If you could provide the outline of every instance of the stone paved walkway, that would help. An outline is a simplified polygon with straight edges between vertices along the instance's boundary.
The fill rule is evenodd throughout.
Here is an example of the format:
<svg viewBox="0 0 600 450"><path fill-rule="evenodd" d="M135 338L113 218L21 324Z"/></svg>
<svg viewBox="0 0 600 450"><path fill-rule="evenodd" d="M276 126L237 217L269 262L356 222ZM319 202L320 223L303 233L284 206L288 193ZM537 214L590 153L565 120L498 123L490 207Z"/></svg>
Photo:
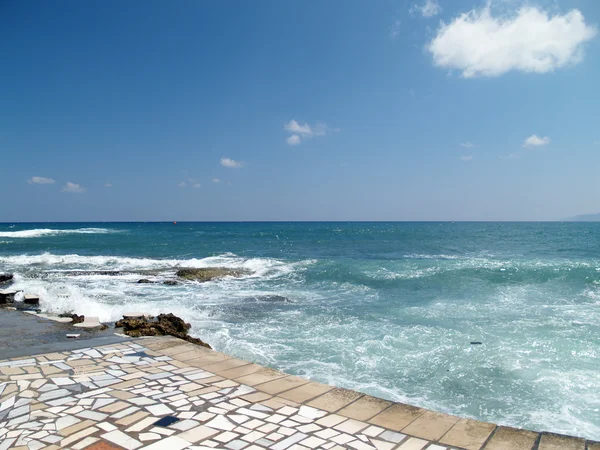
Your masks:
<svg viewBox="0 0 600 450"><path fill-rule="evenodd" d="M446 415L380 399L291 376L172 338L130 339L123 343L47 354L0 362L0 450L13 449L27 450L67 448L74 449L140 449L159 450L204 449L253 450L258 449L285 450L323 449L330 450L444 450L457 449L480 450L600 450L598 443L558 435L518 430Z"/></svg>

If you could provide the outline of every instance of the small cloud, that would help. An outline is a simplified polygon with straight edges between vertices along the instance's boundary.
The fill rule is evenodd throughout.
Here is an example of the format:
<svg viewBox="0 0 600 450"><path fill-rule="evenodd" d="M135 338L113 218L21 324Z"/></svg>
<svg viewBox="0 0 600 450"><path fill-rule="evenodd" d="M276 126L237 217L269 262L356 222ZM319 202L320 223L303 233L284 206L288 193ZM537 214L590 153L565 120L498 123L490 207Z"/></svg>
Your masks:
<svg viewBox="0 0 600 450"><path fill-rule="evenodd" d="M112 183L108 182L106 182L104 186L107 188L111 188L113 186Z"/></svg>
<svg viewBox="0 0 600 450"><path fill-rule="evenodd" d="M476 146L473 143L469 142L463 142L465 143L461 143L460 146L464 148L473 148Z"/></svg>
<svg viewBox="0 0 600 450"><path fill-rule="evenodd" d="M187 184L183 181L179 183L178 184L177 186L181 188L184 188L186 185Z"/></svg>
<svg viewBox="0 0 600 450"><path fill-rule="evenodd" d="M530 73L548 73L560 68L576 64L584 59L583 44L595 37L598 31L594 26L586 24L583 14L579 10L574 9L562 15L558 14L552 15L536 6L522 6L511 14L493 15L489 1L486 6L460 14L449 23L441 23L434 37L427 45L427 49L432 55L434 65L446 69L460 71L463 78L482 77L498 77L510 71Z"/></svg>
<svg viewBox="0 0 600 450"><path fill-rule="evenodd" d="M550 143L550 141L551 141L549 137L538 137L538 136L534 134L524 140L523 146L528 148L535 147L544 146Z"/></svg>
<svg viewBox="0 0 600 450"><path fill-rule="evenodd" d="M332 132L339 132L340 128L331 128L326 124L321 122L312 126L307 123L301 124L293 119L284 125L284 129L293 134L285 140L290 145L297 145L301 143L302 139L312 138L313 137L326 135Z"/></svg>
<svg viewBox="0 0 600 450"><path fill-rule="evenodd" d="M512 153L505 157L501 157L501 159L518 159L522 158L522 155L518 153Z"/></svg>
<svg viewBox="0 0 600 450"><path fill-rule="evenodd" d="M473 157L472 155L463 155L459 158L463 161L471 161Z"/></svg>
<svg viewBox="0 0 600 450"><path fill-rule="evenodd" d="M286 141L289 145L297 145L301 143L301 139L299 135L294 134L287 138Z"/></svg>
<svg viewBox="0 0 600 450"><path fill-rule="evenodd" d="M288 123L284 125L284 129L289 132L304 136L312 136L313 132L310 126L306 123L303 125L299 124L296 120L292 119Z"/></svg>
<svg viewBox="0 0 600 450"><path fill-rule="evenodd" d="M78 184L70 182L68 182L62 187L62 192L77 193L82 193L86 192L86 188L85 188Z"/></svg>
<svg viewBox="0 0 600 450"><path fill-rule="evenodd" d="M600 145L600 141L595 141L594 140L593 145Z"/></svg>
<svg viewBox="0 0 600 450"><path fill-rule="evenodd" d="M196 188L200 188L202 187L200 183L195 183L191 185L193 186L191 187Z"/></svg>
<svg viewBox="0 0 600 450"><path fill-rule="evenodd" d="M54 184L55 180L48 178L36 176L34 176L29 179L26 181L30 184Z"/></svg>
<svg viewBox="0 0 600 450"><path fill-rule="evenodd" d="M222 157L220 161L221 165L228 168L240 168L244 166L244 163L240 161L237 161L227 157Z"/></svg>
<svg viewBox="0 0 600 450"><path fill-rule="evenodd" d="M426 0L423 4L419 5L414 3L409 10L411 14L420 13L424 18L429 18L439 14L442 12L442 8L439 3L435 0Z"/></svg>
<svg viewBox="0 0 600 450"><path fill-rule="evenodd" d="M400 33L401 29L401 21L399 20L395 20L391 28L390 33L390 37L393 39L397 38Z"/></svg>
<svg viewBox="0 0 600 450"><path fill-rule="evenodd" d="M220 183L221 181L221 179L215 177L215 178L212 179L212 182L215 183Z"/></svg>

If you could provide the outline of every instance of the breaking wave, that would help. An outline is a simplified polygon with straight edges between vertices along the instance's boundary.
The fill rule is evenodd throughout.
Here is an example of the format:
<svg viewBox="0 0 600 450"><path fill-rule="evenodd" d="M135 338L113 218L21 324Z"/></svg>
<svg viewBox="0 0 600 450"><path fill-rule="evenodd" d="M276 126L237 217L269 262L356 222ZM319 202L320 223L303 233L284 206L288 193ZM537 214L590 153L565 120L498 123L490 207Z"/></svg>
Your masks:
<svg viewBox="0 0 600 450"><path fill-rule="evenodd" d="M111 230L103 228L92 228L70 229L63 230L55 229L47 229L38 229L14 231L0 231L0 237L15 238L34 238L46 236L52 236L66 234L105 234L119 232L118 230Z"/></svg>

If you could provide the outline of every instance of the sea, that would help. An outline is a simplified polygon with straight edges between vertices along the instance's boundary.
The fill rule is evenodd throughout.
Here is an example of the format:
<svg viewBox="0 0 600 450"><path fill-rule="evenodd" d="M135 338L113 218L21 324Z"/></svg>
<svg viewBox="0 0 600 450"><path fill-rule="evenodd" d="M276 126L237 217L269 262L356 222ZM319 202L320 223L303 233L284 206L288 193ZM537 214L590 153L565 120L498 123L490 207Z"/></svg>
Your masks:
<svg viewBox="0 0 600 450"><path fill-rule="evenodd" d="M71 312L99 317L101 321L117 321L124 312L174 313L192 324L191 334L201 338L219 351L317 381L447 413L505 425L577 435L600 440L600 223L391 223L383 222L285 223L170 223L60 223L0 224L0 272L15 273L15 287L41 296L41 309L50 312ZM172 287L162 282L176 279L176 270L183 267L221 267L249 269L250 275L201 283L186 281ZM141 278L157 282L152 284L137 284Z"/></svg>

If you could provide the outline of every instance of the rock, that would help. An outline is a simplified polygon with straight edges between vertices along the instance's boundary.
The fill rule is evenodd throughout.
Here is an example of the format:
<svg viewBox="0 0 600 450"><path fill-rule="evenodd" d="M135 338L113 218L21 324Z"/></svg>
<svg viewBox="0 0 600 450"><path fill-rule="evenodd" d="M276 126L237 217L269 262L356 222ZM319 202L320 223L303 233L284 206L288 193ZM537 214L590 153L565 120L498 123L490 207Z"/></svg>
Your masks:
<svg viewBox="0 0 600 450"><path fill-rule="evenodd" d="M153 284L154 282L150 280L146 279L141 279L136 282L139 284Z"/></svg>
<svg viewBox="0 0 600 450"><path fill-rule="evenodd" d="M28 305L38 305L40 300L39 296L30 294L25 294L23 297L23 302Z"/></svg>
<svg viewBox="0 0 600 450"><path fill-rule="evenodd" d="M469 343L472 345L482 345L482 342L477 341L473 341Z"/></svg>
<svg viewBox="0 0 600 450"><path fill-rule="evenodd" d="M14 274L0 274L0 284L2 283L6 283L12 281L14 276L12 275Z"/></svg>
<svg viewBox="0 0 600 450"><path fill-rule="evenodd" d="M191 326L180 318L170 313L168 314L160 314L157 318L141 317L130 317L124 318L115 323L115 327L122 327L124 334L134 337L147 336L158 336L171 335L185 340L192 343L203 346L207 348L211 348L210 346L199 339L189 336L188 332Z"/></svg>
<svg viewBox="0 0 600 450"><path fill-rule="evenodd" d="M234 269L219 267L213 267L209 268L185 268L177 271L176 275L181 278L194 281L205 282L230 276L233 277L240 277L246 275L250 275L252 272L246 269Z"/></svg>
<svg viewBox="0 0 600 450"><path fill-rule="evenodd" d="M164 285L175 286L173 285L178 285L179 283L177 281L173 280L167 280L163 282Z"/></svg>
<svg viewBox="0 0 600 450"><path fill-rule="evenodd" d="M63 314L59 314L58 317L65 318L71 318L72 320L72 324L76 324L84 322L85 318L85 316L84 315L70 314L65 313Z"/></svg>

